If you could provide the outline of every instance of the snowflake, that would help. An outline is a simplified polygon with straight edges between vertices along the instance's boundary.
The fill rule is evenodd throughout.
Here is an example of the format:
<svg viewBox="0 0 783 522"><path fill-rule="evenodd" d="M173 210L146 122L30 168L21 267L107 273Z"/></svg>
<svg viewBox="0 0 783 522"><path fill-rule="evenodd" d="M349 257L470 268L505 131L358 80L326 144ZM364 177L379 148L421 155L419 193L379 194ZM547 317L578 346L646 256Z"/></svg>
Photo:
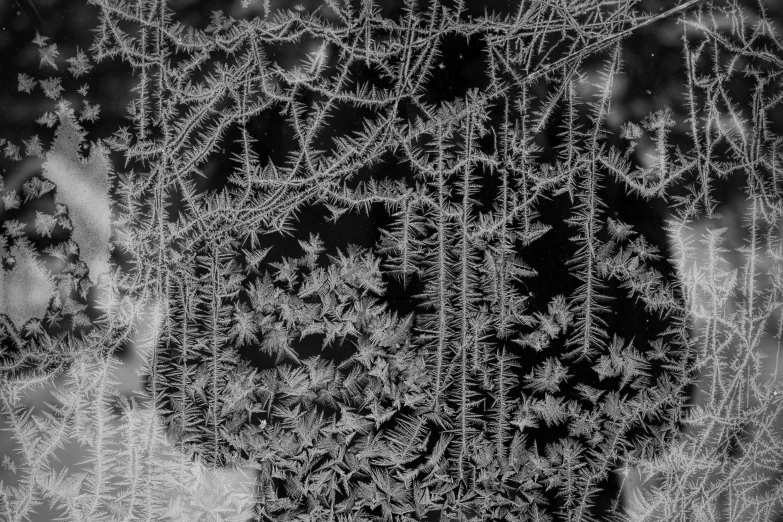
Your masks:
<svg viewBox="0 0 783 522"><path fill-rule="evenodd" d="M98 119L98 115L100 111L100 105L90 105L85 99L84 104L84 108L79 118L80 121L87 121L94 122Z"/></svg>
<svg viewBox="0 0 783 522"><path fill-rule="evenodd" d="M26 147L25 152L27 156L33 156L41 158L45 157L44 156L44 152L42 144L40 139L37 135L33 135L29 140L22 140Z"/></svg>
<svg viewBox="0 0 783 522"><path fill-rule="evenodd" d="M39 49L40 59L40 67L43 68L46 64L57 70L57 66L55 60L59 53L57 49L57 44L53 44L46 46Z"/></svg>
<svg viewBox="0 0 783 522"><path fill-rule="evenodd" d="M80 77L81 75L86 74L90 71L92 67L89 62L87 55L81 50L77 48L77 53L76 57L65 60L72 65L68 68L69 72L76 78Z"/></svg>
<svg viewBox="0 0 783 522"><path fill-rule="evenodd" d="M14 144L9 141L5 144L4 153L5 157L13 161L17 161L21 160L20 151L20 147Z"/></svg>
<svg viewBox="0 0 783 522"><path fill-rule="evenodd" d="M18 92L24 92L29 94L34 88L37 82L34 78L28 75L23 73L18 73Z"/></svg>
<svg viewBox="0 0 783 522"><path fill-rule="evenodd" d="M57 223L57 218L49 214L38 211L35 218L35 229L38 234L49 238Z"/></svg>
<svg viewBox="0 0 783 522"><path fill-rule="evenodd" d="M38 33L38 31L36 31L36 36L33 41L33 43L40 47L42 47L46 46L48 41L48 37L43 36Z"/></svg>
<svg viewBox="0 0 783 522"><path fill-rule="evenodd" d="M61 85L61 79L58 77L54 77L39 81L42 89L43 89L46 96L56 101L60 96L63 89Z"/></svg>
<svg viewBox="0 0 783 522"><path fill-rule="evenodd" d="M54 126L57 122L57 116L51 112L47 112L35 121L39 124L44 125L50 128Z"/></svg>

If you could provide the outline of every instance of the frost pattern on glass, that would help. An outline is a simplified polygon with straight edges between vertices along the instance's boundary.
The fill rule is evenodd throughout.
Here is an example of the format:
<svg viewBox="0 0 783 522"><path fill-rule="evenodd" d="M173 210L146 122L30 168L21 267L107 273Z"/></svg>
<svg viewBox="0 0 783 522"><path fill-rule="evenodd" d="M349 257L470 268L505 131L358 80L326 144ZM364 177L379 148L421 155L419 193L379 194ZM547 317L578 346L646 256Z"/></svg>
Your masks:
<svg viewBox="0 0 783 522"><path fill-rule="evenodd" d="M690 0L647 14L645 2L522 2L500 14L459 1L406 2L397 11L370 0L284 8L247 0L214 13L202 29L166 0L88 0L98 17L93 46L70 55L45 35L35 34L39 73L18 72L18 92L51 100L36 122L55 133L51 144L37 135L0 142L6 161L21 171L41 161L41 173L22 183L12 169L0 184L0 302L1 520L508 520L775 520L783 510L783 387L777 372L783 319L783 264L780 142L783 54L779 31L764 2ZM627 42L660 25L681 47L678 77L641 118L623 106L624 93L646 59L628 51ZM134 79L126 120L101 141L88 137L103 115L92 71L108 62Z"/></svg>

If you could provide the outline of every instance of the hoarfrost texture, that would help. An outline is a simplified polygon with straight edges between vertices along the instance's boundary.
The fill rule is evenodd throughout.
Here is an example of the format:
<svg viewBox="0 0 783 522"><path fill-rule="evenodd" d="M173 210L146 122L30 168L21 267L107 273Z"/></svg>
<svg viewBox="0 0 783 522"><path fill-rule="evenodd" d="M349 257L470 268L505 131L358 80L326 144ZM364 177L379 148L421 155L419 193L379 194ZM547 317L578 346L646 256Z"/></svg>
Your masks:
<svg viewBox="0 0 783 522"><path fill-rule="evenodd" d="M163 0L88 0L96 20L90 49L52 42L45 23L28 45L37 68L13 73L15 95L41 100L49 108L37 115L38 134L2 138L6 170L0 189L0 429L0 519L10 521L229 520L772 521L783 512L783 391L778 368L783 315L783 276L781 147L783 47L775 2L726 0L587 2L523 1L501 5L441 0L393 2L333 0L296 6L241 0L198 24L182 3ZM133 81L125 119L112 118L114 92L102 92L97 76L108 65ZM678 49L665 85L649 79L656 60L641 42L652 37Z"/></svg>

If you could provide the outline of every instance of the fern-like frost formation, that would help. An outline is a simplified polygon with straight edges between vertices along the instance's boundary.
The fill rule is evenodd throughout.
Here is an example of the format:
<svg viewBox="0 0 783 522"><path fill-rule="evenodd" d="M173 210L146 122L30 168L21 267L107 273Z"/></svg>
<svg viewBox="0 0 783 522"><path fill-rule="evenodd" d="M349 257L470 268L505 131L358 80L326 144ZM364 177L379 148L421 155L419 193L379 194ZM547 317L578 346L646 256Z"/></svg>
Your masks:
<svg viewBox="0 0 783 522"><path fill-rule="evenodd" d="M294 6L259 0L228 3L201 20L203 7L164 0L85 0L90 42L57 42L45 19L25 37L30 63L15 66L11 96L42 104L28 134L0 138L6 168L0 186L0 459L0 520L422 521L427 520L557 521L773 521L783 515L783 388L777 371L783 318L783 267L780 141L783 57L778 7L773 1L686 0L661 6L648 2L505 2L331 0ZM122 111L107 86L120 77L131 85ZM669 49L678 59L654 62L655 53Z"/></svg>

